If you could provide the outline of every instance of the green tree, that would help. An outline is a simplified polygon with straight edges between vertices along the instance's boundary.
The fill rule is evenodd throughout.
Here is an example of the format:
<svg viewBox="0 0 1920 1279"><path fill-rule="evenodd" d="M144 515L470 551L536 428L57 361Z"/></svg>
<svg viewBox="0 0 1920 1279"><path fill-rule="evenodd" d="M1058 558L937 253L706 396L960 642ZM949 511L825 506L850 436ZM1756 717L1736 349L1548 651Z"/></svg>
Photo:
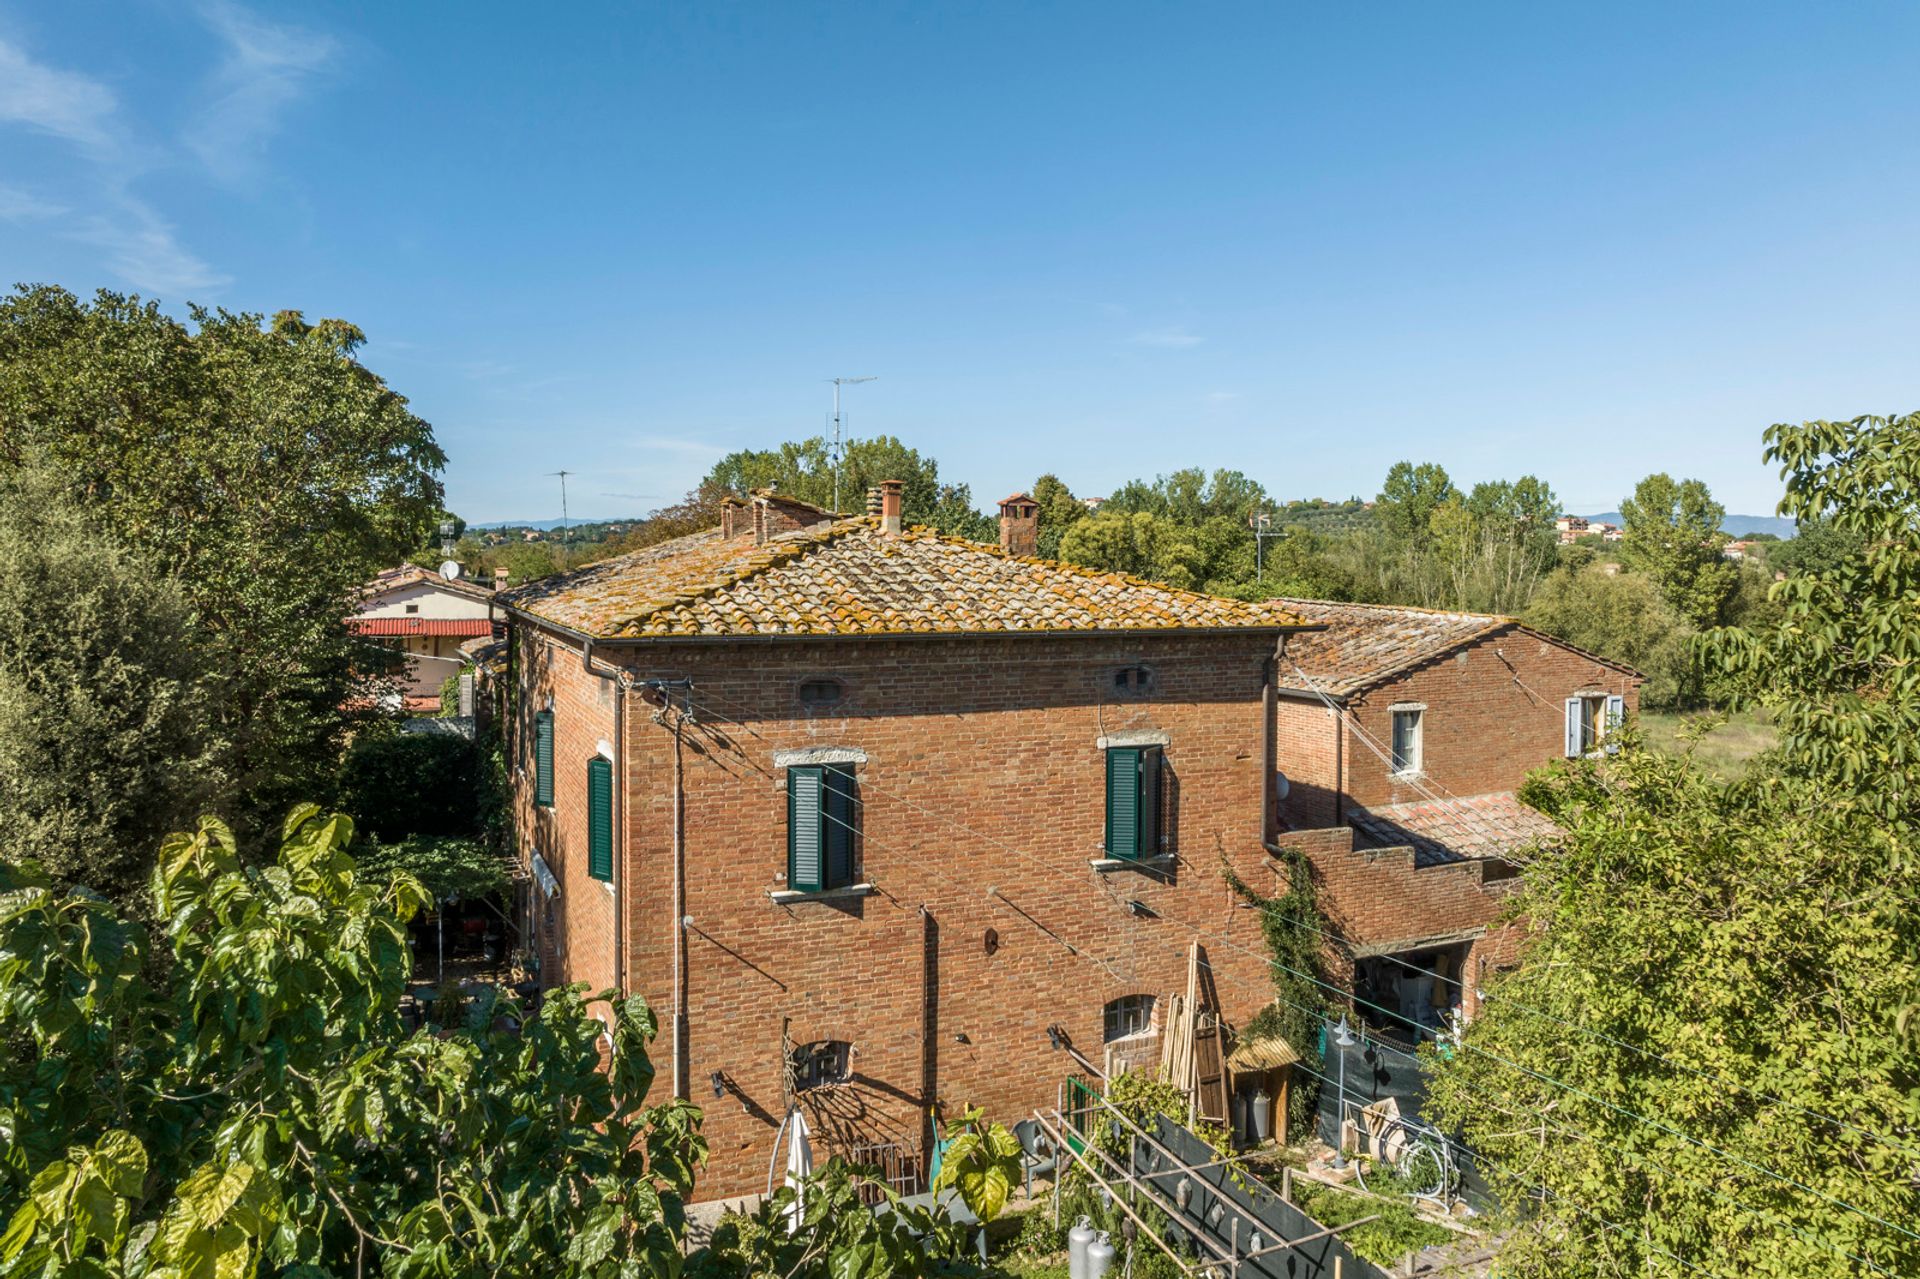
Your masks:
<svg viewBox="0 0 1920 1279"><path fill-rule="evenodd" d="M1391 467L1376 500L1375 518L1391 539L1404 544L1419 544L1429 536L1433 513L1443 504L1459 495L1445 469L1438 464L1401 461Z"/></svg>
<svg viewBox="0 0 1920 1279"><path fill-rule="evenodd" d="M277 858L261 871L246 868L227 829L214 820L167 840L152 885L170 964L146 964L147 937L90 894L58 892L34 863L0 866L0 1154L0 1274L194 1277L381 1272L393 1276L671 1276L679 1270L685 1199L706 1151L697 1108L680 1100L648 1105L654 1015L640 998L590 1003L578 989L549 992L536 1013L487 993L436 1029L405 1032L398 1003L410 966L404 924L425 896L405 873L369 883L347 852L352 823L303 805L289 817Z"/></svg>
<svg viewBox="0 0 1920 1279"><path fill-rule="evenodd" d="M847 440L839 474L841 508L851 513L864 510L867 491L890 479L903 483L903 519L908 525L919 524L961 536L982 538L991 534L992 522L975 510L968 486L941 484L937 462L889 435ZM822 507L832 507L834 484L831 441L821 435L801 441L785 443L773 450L743 450L718 461L697 492L717 498L727 493L743 494L772 484L782 493Z"/></svg>
<svg viewBox="0 0 1920 1279"><path fill-rule="evenodd" d="M8 856L37 859L64 883L85 883L125 903L143 885L158 840L207 803L219 778L217 741L211 723L215 689L192 613L178 588L84 520L52 477L39 469L0 475L0 830L8 831Z"/></svg>
<svg viewBox="0 0 1920 1279"><path fill-rule="evenodd" d="M1785 573L1831 574L1863 556L1866 548L1863 538L1836 526L1830 518L1814 516L1799 521L1795 537L1768 548L1767 567Z"/></svg>
<svg viewBox="0 0 1920 1279"><path fill-rule="evenodd" d="M1709 663L1770 709L1782 743L1733 783L1714 782L1683 760L1636 748L1552 769L1525 792L1567 830L1528 865L1510 911L1529 926L1517 968L1491 979L1482 1012L1436 1078L1431 1096L1443 1120L1461 1127L1519 1231L1503 1251L1502 1268L1518 1275L1593 1276L1672 1271L1684 1265L1745 1274L1920 1273L1920 1183L1912 1175L1920 1142L1920 916L1912 902L1920 757L1920 416L1772 426L1766 454L1787 472L1786 510L1800 520L1824 517L1863 543L1863 553L1776 584L1777 621L1710 633L1703 648Z"/></svg>
<svg viewBox="0 0 1920 1279"><path fill-rule="evenodd" d="M1197 526L1218 517L1237 523L1244 528L1250 514L1270 504L1263 488L1241 472L1221 469L1209 474L1196 467L1161 476L1150 482L1136 479L1114 493L1100 512L1145 513L1183 526Z"/></svg>
<svg viewBox="0 0 1920 1279"><path fill-rule="evenodd" d="M150 302L103 292L87 303L62 290L36 286L0 300L0 472L42 460L105 533L146 556L158 572L175 581L195 613L198 645L221 679L213 709L221 766L237 791L231 810L249 826L322 784L349 729L340 707L361 688L370 648L339 625L359 585L431 538L443 496L436 475L445 462L428 426L382 380L354 359L364 336L342 320L307 323L294 311L272 318L191 308L191 328Z"/></svg>
<svg viewBox="0 0 1920 1279"><path fill-rule="evenodd" d="M1517 969L1486 981L1487 996L1460 1049L1441 1061L1428 1095L1441 1123L1462 1133L1514 1230L1501 1250L1501 1273L1555 1279L1706 1272L1759 1276L1869 1273L1920 1274L1920 1241L1874 1220L1909 1226L1920 1217L1911 1135L1920 1119L1920 1056L1895 1027L1920 978L1914 912L1888 884L1883 862L1860 855L1866 832L1822 786L1768 776L1718 784L1690 761L1631 746L1603 764L1583 762L1528 787L1527 799L1552 811L1568 833L1535 855L1509 908L1529 929Z"/></svg>
<svg viewBox="0 0 1920 1279"><path fill-rule="evenodd" d="M1721 554L1726 539L1720 527L1726 513L1701 480L1677 481L1662 472L1644 478L1620 505L1623 522L1622 559L1631 568L1649 574L1677 611L1695 627L1703 629L1722 624L1737 587L1738 568Z"/></svg>
<svg viewBox="0 0 1920 1279"><path fill-rule="evenodd" d="M1781 766L1793 776L1820 779L1847 791L1850 805L1865 815L1868 841L1891 872L1913 872L1913 834L1920 825L1920 414L1774 425L1767 431L1766 459L1783 465L1788 487L1780 509L1800 522L1829 521L1836 535L1856 542L1861 551L1813 561L1772 588L1780 619L1768 629L1718 631L1711 638L1713 652L1751 697L1766 707L1782 733Z"/></svg>
<svg viewBox="0 0 1920 1279"><path fill-rule="evenodd" d="M1059 559L1059 545L1067 530L1090 514L1083 502L1075 496L1059 478L1049 473L1039 477L1029 492L1038 507L1038 552L1042 558Z"/></svg>
<svg viewBox="0 0 1920 1279"><path fill-rule="evenodd" d="M1560 568L1544 577L1522 616L1527 624L1589 651L1631 665L1647 676L1639 701L1645 709L1670 709L1697 705L1702 685L1693 649L1694 631L1645 575L1617 571L1617 567L1592 562L1581 569Z"/></svg>

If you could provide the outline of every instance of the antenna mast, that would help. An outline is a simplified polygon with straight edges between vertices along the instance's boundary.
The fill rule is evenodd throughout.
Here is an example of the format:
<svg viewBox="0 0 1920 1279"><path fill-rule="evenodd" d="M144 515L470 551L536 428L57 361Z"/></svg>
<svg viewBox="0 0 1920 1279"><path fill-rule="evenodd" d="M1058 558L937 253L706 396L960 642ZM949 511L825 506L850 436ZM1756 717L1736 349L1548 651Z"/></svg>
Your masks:
<svg viewBox="0 0 1920 1279"><path fill-rule="evenodd" d="M841 386L877 381L877 375L853 377L837 377L830 379L834 387L833 425L834 430L832 467L833 471L833 509L837 515L840 509L840 474L843 451L842 441Z"/></svg>
<svg viewBox="0 0 1920 1279"><path fill-rule="evenodd" d="M568 476L575 473L564 469L548 474L552 476L557 476L560 480L563 514L562 565L563 570L570 565L570 523L568 512L565 481Z"/></svg>

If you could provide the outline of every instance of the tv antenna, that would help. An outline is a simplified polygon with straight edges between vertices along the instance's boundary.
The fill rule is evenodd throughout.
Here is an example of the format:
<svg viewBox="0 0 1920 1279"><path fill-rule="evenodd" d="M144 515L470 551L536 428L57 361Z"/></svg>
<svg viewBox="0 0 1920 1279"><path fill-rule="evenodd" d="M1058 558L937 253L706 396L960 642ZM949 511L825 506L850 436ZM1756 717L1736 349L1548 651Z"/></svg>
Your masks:
<svg viewBox="0 0 1920 1279"><path fill-rule="evenodd" d="M843 450L842 443L841 389L843 385L853 385L877 380L877 375L872 376L840 377L829 379L834 387L833 428L834 432L833 449L833 509L838 515L840 507L840 469Z"/></svg>
<svg viewBox="0 0 1920 1279"><path fill-rule="evenodd" d="M562 569L566 568L570 560L570 524L568 512L565 481L568 476L576 473L563 469L547 475L559 477L563 510Z"/></svg>

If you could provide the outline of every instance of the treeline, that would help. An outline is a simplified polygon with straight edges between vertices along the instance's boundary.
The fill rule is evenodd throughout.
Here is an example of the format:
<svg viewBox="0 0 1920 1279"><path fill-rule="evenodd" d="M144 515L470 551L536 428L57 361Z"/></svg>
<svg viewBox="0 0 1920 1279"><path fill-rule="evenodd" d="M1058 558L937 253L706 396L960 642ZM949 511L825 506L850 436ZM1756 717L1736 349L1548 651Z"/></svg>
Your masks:
<svg viewBox="0 0 1920 1279"><path fill-rule="evenodd" d="M1766 625L1778 616L1767 593L1776 573L1804 572L1860 551L1856 540L1826 524L1809 522L1795 541L1767 544L1762 558L1729 559L1721 523L1726 513L1702 481L1651 474L1621 504L1625 539L1611 544L1593 536L1562 546L1555 525L1562 504L1547 483L1532 474L1460 488L1439 464L1399 462L1388 471L1373 502L1281 502L1242 471L1189 469L1127 483L1093 509L1057 475L1041 475L1028 490L1040 507L1040 555L1199 591L1245 599L1304 597L1512 615L1596 653L1632 664L1648 676L1641 703L1652 710L1720 703L1728 691L1697 662L1695 636L1716 627ZM583 562L714 526L722 497L767 485L825 507L835 500L830 441L816 437L774 449L737 452L721 460L686 499ZM975 508L968 486L942 483L937 462L890 436L849 442L839 481L840 510L860 509L867 489L886 478L905 481L905 519L951 534L993 541L995 521Z"/></svg>

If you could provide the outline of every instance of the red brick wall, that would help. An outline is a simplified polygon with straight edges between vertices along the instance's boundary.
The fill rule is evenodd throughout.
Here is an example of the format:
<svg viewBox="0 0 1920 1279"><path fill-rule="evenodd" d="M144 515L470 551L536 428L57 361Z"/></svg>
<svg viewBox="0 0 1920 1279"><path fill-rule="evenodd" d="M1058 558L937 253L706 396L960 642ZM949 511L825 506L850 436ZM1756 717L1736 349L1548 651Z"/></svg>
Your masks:
<svg viewBox="0 0 1920 1279"><path fill-rule="evenodd" d="M1292 794L1282 809L1283 823L1299 829L1337 823L1353 805L1381 806L1426 798L1418 788L1397 777L1360 735L1363 731L1384 755L1391 750L1391 707L1403 703L1424 704L1422 783L1437 794L1463 796L1516 789L1529 771L1564 753L1564 699L1580 692L1623 694L1629 711L1637 709L1638 680L1581 654L1526 632L1513 629L1482 639L1348 700L1344 742L1338 741L1332 711L1311 695L1281 695L1276 705L1276 763L1292 784ZM1336 804L1337 791L1345 791L1345 805Z"/></svg>
<svg viewBox="0 0 1920 1279"><path fill-rule="evenodd" d="M696 720L684 733L689 981L687 1089L705 1108L714 1162L701 1183L701 1198L760 1191L782 1103L779 1048L783 1018L794 1042L837 1037L853 1043L855 1085L807 1095L809 1115L828 1138L918 1142L928 1090L951 1106L977 1101L1009 1124L1053 1100L1071 1062L1050 1050L1044 1028L1057 1021L1093 1060L1101 1059L1103 1004L1122 994L1184 991L1191 925L1226 938L1207 946L1229 1017L1246 1019L1270 994L1256 918L1234 902L1219 873L1222 855L1249 877L1262 867L1262 668L1271 637L1203 636L1115 640L1088 638L655 646L596 654L633 662L636 676L693 677ZM655 1052L664 1093L671 1075L673 733L635 696L627 715L629 985L656 1004L664 1031ZM773 752L811 746L862 749L860 872L877 890L866 898L781 906L767 898L785 876L785 781ZM1130 730L1166 731L1167 826L1179 863L1171 885L1137 872L1095 873L1104 833L1104 773L1097 737ZM582 976L610 949L597 911L570 912L566 975ZM803 677L842 678L850 694L844 705L808 715L795 699ZM1156 692L1140 700L1111 700L1112 670L1140 662L1156 671ZM561 777L606 728L561 726ZM575 883L569 836L547 832L547 846L568 850L567 897L604 903L604 889ZM561 712L603 726L608 711L583 685ZM554 812L581 841L580 781ZM557 651L551 684L577 684L578 655ZM733 1091L716 1102L708 1079L718 1070Z"/></svg>
<svg viewBox="0 0 1920 1279"><path fill-rule="evenodd" d="M610 683L585 674L578 651L542 641L523 630L518 637L514 675L520 691L512 740L515 818L522 861L539 852L561 885L557 898L550 900L533 888L533 944L542 961L542 981L549 986L584 980L596 991L615 986L614 930L615 901L605 884L589 878L586 815L586 763L615 738L614 694ZM533 722L535 713L550 706L554 712L554 804L549 808L534 804Z"/></svg>
<svg viewBox="0 0 1920 1279"><path fill-rule="evenodd" d="M1391 707L1398 703L1424 703L1422 772L1424 785L1440 794L1464 796L1517 789L1528 771L1564 754L1564 699L1582 691L1624 695L1629 712L1637 709L1637 681L1589 657L1515 628L1487 637L1349 700L1351 720L1387 753L1391 743ZM1392 775L1388 765L1350 730L1346 744L1346 793L1361 805L1381 806L1426 798L1417 789Z"/></svg>

